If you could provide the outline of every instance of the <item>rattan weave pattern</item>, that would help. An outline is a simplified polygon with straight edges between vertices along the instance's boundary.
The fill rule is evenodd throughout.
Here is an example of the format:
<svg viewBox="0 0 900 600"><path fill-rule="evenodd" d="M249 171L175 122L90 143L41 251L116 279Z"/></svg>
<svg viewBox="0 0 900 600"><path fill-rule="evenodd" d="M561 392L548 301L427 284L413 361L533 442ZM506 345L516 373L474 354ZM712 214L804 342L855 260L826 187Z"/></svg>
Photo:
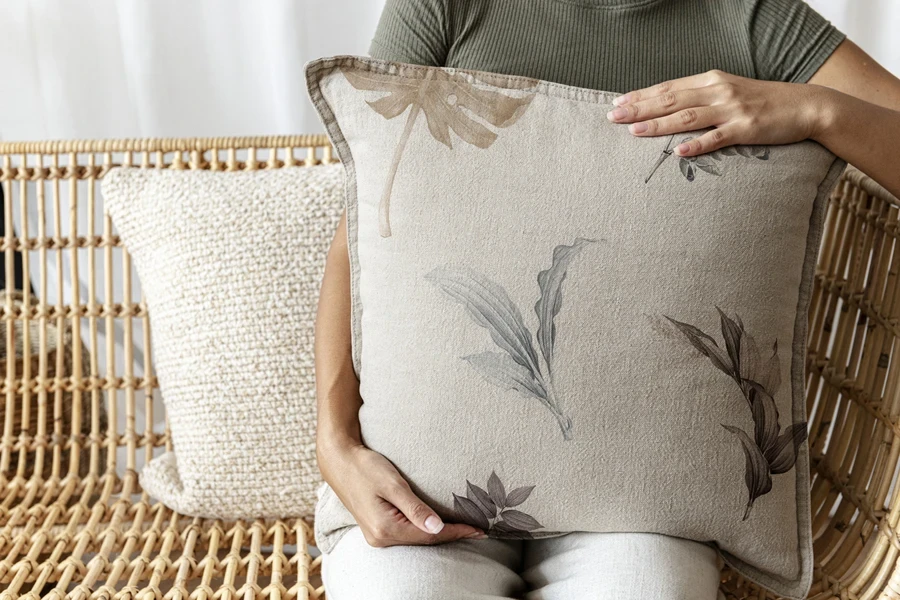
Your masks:
<svg viewBox="0 0 900 600"><path fill-rule="evenodd" d="M141 491L136 477L143 464L172 444L166 429L152 424L161 420L146 306L132 278L130 259L107 216L93 217L102 208L98 182L113 165L128 164L148 168L239 170L318 165L336 161L325 135L262 137L0 143L0 183L4 190L6 226L0 246L9 273L15 250L20 250L38 299L17 307L11 294L0 298L1 330L7 350L16 347L16 335L30 335L34 327L15 326L15 321L37 321L38 347L45 348L47 324L67 324L83 344L71 347L71 371L48 377L45 365L16 372L16 361L8 361L0 399L11 415L16 402L31 406L37 394L36 436L8 418L0 444L0 600L23 598L122 599L320 599L319 560L311 555L312 524L297 519L232 522L185 517L168 509ZM900 401L897 338L900 328L897 276L900 272L900 203L859 172L850 167L830 200L810 311L807 390L812 458L811 488L817 569L811 599L900 598L898 516L900 512L900 491L895 484L900 466ZM727 571L722 574L726 598L769 598L765 593ZM20 466L29 454L50 467L41 473L22 475ZM72 399L70 428L62 431L62 420L44 418L63 415L62 390ZM80 460L89 455L87 475L79 476ZM100 427L101 405L106 409L108 427ZM92 423L89 436L81 432L84 421ZM98 334L120 330L120 338ZM64 436L65 444L46 442ZM57 431L44 431L50 422Z"/></svg>

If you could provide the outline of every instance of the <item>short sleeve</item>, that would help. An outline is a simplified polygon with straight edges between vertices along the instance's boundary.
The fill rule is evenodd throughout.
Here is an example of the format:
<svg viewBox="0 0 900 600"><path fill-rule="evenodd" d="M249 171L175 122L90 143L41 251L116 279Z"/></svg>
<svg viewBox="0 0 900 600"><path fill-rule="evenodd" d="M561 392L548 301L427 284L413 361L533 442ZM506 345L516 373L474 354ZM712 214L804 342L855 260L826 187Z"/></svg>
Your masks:
<svg viewBox="0 0 900 600"><path fill-rule="evenodd" d="M445 66L448 46L446 0L387 0L385 4L369 48L369 55L378 59L434 66Z"/></svg>
<svg viewBox="0 0 900 600"><path fill-rule="evenodd" d="M750 44L758 79L799 83L807 82L847 36L840 31L829 21L802 0L747 0Z"/></svg>

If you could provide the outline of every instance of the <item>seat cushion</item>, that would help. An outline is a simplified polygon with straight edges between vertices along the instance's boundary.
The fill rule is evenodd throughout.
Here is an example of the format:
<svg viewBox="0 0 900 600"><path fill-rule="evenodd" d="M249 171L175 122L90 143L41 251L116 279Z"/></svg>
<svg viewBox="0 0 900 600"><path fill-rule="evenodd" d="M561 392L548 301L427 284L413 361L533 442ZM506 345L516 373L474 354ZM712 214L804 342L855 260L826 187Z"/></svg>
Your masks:
<svg viewBox="0 0 900 600"><path fill-rule="evenodd" d="M736 146L687 160L671 153L677 143L701 133L640 139L605 118L616 94L516 76L404 64L352 55L313 60L305 67L309 93L347 171L346 198L352 281L352 355L364 403L359 415L364 443L387 457L444 519L473 524L500 538L531 538L580 531L656 532L715 544L726 561L741 574L787 597L804 597L812 576L804 375L807 312L826 200L845 163L815 141L775 146ZM327 550L353 519L326 485L321 489L319 542Z"/></svg>
<svg viewBox="0 0 900 600"><path fill-rule="evenodd" d="M312 346L317 301L326 255L341 213L343 174L339 164L241 172L224 172L115 168L103 179L102 190L106 209L134 262L147 304L151 327L154 363L175 449L151 460L139 473L142 488L171 508L187 515L231 519L312 515L320 479L315 458L315 384Z"/></svg>

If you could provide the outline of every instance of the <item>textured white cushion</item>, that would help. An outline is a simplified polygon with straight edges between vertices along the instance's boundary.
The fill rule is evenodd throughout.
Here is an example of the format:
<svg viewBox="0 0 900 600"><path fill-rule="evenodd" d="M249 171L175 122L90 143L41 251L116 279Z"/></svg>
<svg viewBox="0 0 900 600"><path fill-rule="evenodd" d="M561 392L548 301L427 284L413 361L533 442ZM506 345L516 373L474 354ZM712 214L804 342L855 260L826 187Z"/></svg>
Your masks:
<svg viewBox="0 0 900 600"><path fill-rule="evenodd" d="M670 153L683 137L638 138L605 118L615 94L519 77L387 62L365 57L331 57L307 65L309 92L348 172L348 232L353 280L353 352L364 402L359 417L365 443L391 460L444 518L478 525L496 537L538 537L574 531L647 531L714 543L737 571L785 596L802 597L811 583L812 566L804 381L807 311L826 198L845 164L814 141L773 147L734 147L688 161ZM325 552L354 521L329 487L323 486L316 531Z"/></svg>
<svg viewBox="0 0 900 600"><path fill-rule="evenodd" d="M176 450L153 459L140 473L140 483L147 492L183 514L222 518L310 516L315 502L315 490L321 481L315 459L315 401L313 339L316 306L326 254L342 210L342 170L339 164L232 173L117 168L104 177L102 188L105 205L138 271L150 315L153 356Z"/></svg>

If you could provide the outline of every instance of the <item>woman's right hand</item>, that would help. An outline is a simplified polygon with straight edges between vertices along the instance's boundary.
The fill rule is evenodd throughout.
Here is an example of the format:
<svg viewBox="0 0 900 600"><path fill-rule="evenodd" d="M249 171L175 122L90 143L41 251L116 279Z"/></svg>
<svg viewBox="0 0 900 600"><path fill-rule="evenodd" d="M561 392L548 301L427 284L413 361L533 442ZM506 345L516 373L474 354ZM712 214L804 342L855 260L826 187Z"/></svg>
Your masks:
<svg viewBox="0 0 900 600"><path fill-rule="evenodd" d="M444 543L460 539L481 539L486 537L483 531L469 525L444 523L430 507L413 493L408 483L386 457L361 444L353 443L341 447L318 450L320 469L326 481L355 518L367 542L374 547L385 547L399 545L428 545Z"/></svg>

